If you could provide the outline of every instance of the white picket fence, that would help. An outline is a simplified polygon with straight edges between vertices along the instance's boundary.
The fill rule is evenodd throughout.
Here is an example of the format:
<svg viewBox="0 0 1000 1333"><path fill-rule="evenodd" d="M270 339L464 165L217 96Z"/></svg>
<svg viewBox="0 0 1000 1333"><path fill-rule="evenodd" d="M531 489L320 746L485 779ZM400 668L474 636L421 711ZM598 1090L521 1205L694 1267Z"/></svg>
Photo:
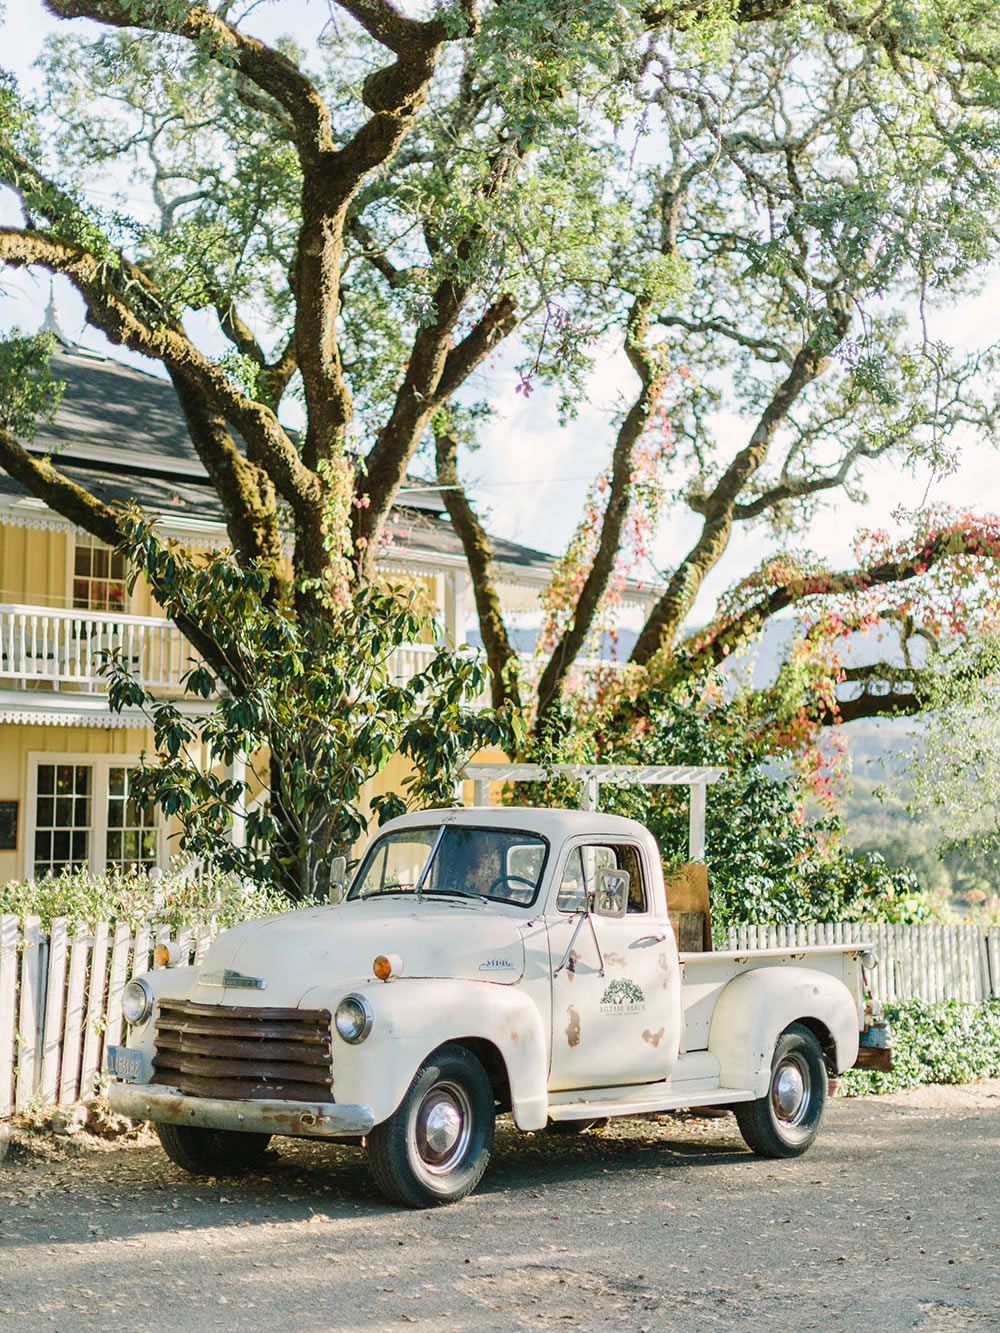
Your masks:
<svg viewBox="0 0 1000 1333"><path fill-rule="evenodd" d="M729 949L788 948L827 943L869 942L880 962L870 975L872 997L881 1003L921 1000L928 1002L955 1000L973 1003L1000 996L1000 927L983 928L972 924L947 925L937 924L906 925L894 924L797 923L783 926L770 925L730 927L723 947Z"/></svg>
<svg viewBox="0 0 1000 1333"><path fill-rule="evenodd" d="M0 1118L35 1107L70 1103L93 1096L107 1046L122 1042L121 994L128 979L149 969L154 945L176 939L185 961L198 963L216 930L211 923L185 928L173 937L169 928L151 923L132 929L126 924L99 923L92 932L82 927L71 930L66 919L55 920L49 933L43 935L39 917L0 916ZM1000 997L1000 928L983 929L975 926L812 924L731 928L723 946L732 949L793 948L811 944L869 942L881 960L871 976L873 996L883 1003L910 999L978 1001Z"/></svg>
<svg viewBox="0 0 1000 1333"><path fill-rule="evenodd" d="M153 947L176 938L185 962L199 962L215 932L212 923L183 929L174 937L168 927L148 923L133 930L127 924L99 923L92 932L82 927L71 931L66 919L54 920L49 934L43 934L39 917L0 916L0 1118L35 1107L70 1103L93 1096L107 1046L121 1043L123 1032L121 1001L124 986L130 978L151 968Z"/></svg>

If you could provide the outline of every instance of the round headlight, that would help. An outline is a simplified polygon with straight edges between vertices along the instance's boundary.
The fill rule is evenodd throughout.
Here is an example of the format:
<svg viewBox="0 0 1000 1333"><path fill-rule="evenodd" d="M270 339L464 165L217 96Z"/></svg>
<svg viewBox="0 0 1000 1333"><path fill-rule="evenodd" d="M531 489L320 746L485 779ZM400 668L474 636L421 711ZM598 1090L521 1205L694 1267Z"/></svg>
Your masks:
<svg viewBox="0 0 1000 1333"><path fill-rule="evenodd" d="M373 1022L373 1013L367 1001L360 995L352 994L344 998L335 1011L334 1022L338 1034L348 1043L355 1044L362 1042L370 1033Z"/></svg>
<svg viewBox="0 0 1000 1333"><path fill-rule="evenodd" d="M134 1026L145 1022L151 1014L153 1006L153 996L149 985L142 978L130 980L124 990L122 998L122 1013L127 1022Z"/></svg>

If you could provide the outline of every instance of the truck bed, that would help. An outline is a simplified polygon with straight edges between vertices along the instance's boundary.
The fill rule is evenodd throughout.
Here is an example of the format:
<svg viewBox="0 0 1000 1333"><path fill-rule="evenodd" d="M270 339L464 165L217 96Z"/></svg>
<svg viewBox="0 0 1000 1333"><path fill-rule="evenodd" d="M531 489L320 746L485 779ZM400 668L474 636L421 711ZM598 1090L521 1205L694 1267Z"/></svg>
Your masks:
<svg viewBox="0 0 1000 1333"><path fill-rule="evenodd" d="M848 944L826 944L785 949L745 950L714 952L680 953L681 998L684 1020L681 1053L703 1051L707 1048L711 1021L720 992L735 977L754 969L804 965L831 975L844 982L859 1003L859 1023L862 1017L861 954L871 947L867 942Z"/></svg>

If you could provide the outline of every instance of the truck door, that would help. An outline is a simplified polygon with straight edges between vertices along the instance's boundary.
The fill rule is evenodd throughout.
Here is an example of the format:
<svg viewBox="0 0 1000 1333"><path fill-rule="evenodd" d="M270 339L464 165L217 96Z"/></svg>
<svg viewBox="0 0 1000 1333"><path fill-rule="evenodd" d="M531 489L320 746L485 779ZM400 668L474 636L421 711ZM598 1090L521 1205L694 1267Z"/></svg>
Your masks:
<svg viewBox="0 0 1000 1333"><path fill-rule="evenodd" d="M552 1031L549 1090L636 1084L666 1079L677 1059L680 1035L679 971L673 932L666 914L656 915L649 891L650 880L642 847L626 842L581 841L566 850L547 920L552 980ZM629 873L629 900L627 914L617 919L580 914L588 891L596 886L598 876L603 869L623 869Z"/></svg>

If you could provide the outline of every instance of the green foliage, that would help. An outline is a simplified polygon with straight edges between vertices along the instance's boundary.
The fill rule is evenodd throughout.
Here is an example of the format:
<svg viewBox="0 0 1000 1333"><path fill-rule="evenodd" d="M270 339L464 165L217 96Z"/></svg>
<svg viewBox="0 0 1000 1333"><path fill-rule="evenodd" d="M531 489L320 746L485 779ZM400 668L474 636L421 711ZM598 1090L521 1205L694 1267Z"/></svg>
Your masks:
<svg viewBox="0 0 1000 1333"><path fill-rule="evenodd" d="M100 921L127 923L131 926L150 921L176 928L213 921L221 930L245 920L287 910L294 905L286 896L266 885L236 882L231 876L212 870L194 876L175 869L152 881L143 872L114 870L98 875L85 870L64 869L58 877L10 882L0 887L0 914L12 914L22 918L33 914L41 917L41 929L46 932L55 918L66 918L71 928L79 922L91 929Z"/></svg>
<svg viewBox="0 0 1000 1333"><path fill-rule="evenodd" d="M891 1029L894 1067L890 1073L855 1069L841 1075L841 1092L849 1096L890 1092L920 1084L955 1084L1000 1077L1000 1001L992 1000L977 1005L955 1001L933 1004L916 1001L885 1005L884 1010Z"/></svg>
<svg viewBox="0 0 1000 1333"><path fill-rule="evenodd" d="M0 425L24 443L30 442L39 421L50 420L57 409L64 385L52 376L48 363L55 341L52 335L47 333L23 337L15 328L11 334L0 339Z"/></svg>
<svg viewBox="0 0 1000 1333"><path fill-rule="evenodd" d="M775 774L758 747L731 745L722 753L717 742L691 747L699 729L710 734L711 727L693 708L669 704L651 714L651 730L671 740L665 748L672 755L647 762L722 764L728 769L726 778L708 788L706 803L706 855L714 925L720 929L734 924L806 921L917 920L926 914L914 876L905 869L890 869L877 853L853 856L842 847L843 826L835 817L808 823L803 816L803 792L790 774ZM639 818L657 837L666 864L676 864L687 859L688 817L686 790L649 788L613 794L607 808ZM675 747L678 720L688 728L689 744Z"/></svg>
<svg viewBox="0 0 1000 1333"><path fill-rule="evenodd" d="M1000 637L991 636L936 656L937 669L927 683L927 712L919 725L903 771L912 793L906 808L912 816L929 810L937 817L941 848L996 851L1000 846Z"/></svg>
<svg viewBox="0 0 1000 1333"><path fill-rule="evenodd" d="M371 588L358 591L350 603L325 606L321 614L298 618L276 600L270 570L241 568L230 555L214 553L198 558L158 541L150 524L133 514L123 521L123 544L134 580L141 569L166 611L182 622L195 616L224 666L221 681L205 662L193 664L185 678L189 698L208 701L225 686L214 709L194 715L181 704L157 700L132 677L130 663L117 654L106 663L111 708L142 707L152 719L158 758L129 778L137 799L151 799L181 824L180 849L221 870L260 884L279 884L299 899L324 892L331 857L350 848L365 831L364 788L398 752L413 764L401 791L371 802L382 820L410 806L451 804L458 774L475 751L490 744L513 749L520 734L519 720L510 709L477 711L468 705L485 686L485 669L478 660L436 645L422 668L404 681L396 676L394 654L420 641L433 627L413 609L412 601ZM235 811L250 803L246 847L234 846L230 836ZM246 779L219 773L214 767L251 757ZM266 771L253 772L264 755L270 760ZM265 795L253 804L255 788Z"/></svg>
<svg viewBox="0 0 1000 1333"><path fill-rule="evenodd" d="M777 773L760 743L748 738L735 705L710 710L688 698L652 692L643 698L644 722L628 744L619 737L606 737L601 762L713 766L726 768L726 777L706 789L706 855L714 925L719 929L734 924L807 921L924 920L929 912L915 877L905 868L892 868L875 852L853 855L843 847L843 824L833 817L807 823L803 816L804 790L794 774ZM687 788L608 784L601 787L602 809L643 822L657 838L667 873L688 857L688 801ZM575 806L579 801L579 788L567 779L547 784L521 784L510 799L516 803ZM585 761L597 758L578 749L569 754L563 743L557 761Z"/></svg>

